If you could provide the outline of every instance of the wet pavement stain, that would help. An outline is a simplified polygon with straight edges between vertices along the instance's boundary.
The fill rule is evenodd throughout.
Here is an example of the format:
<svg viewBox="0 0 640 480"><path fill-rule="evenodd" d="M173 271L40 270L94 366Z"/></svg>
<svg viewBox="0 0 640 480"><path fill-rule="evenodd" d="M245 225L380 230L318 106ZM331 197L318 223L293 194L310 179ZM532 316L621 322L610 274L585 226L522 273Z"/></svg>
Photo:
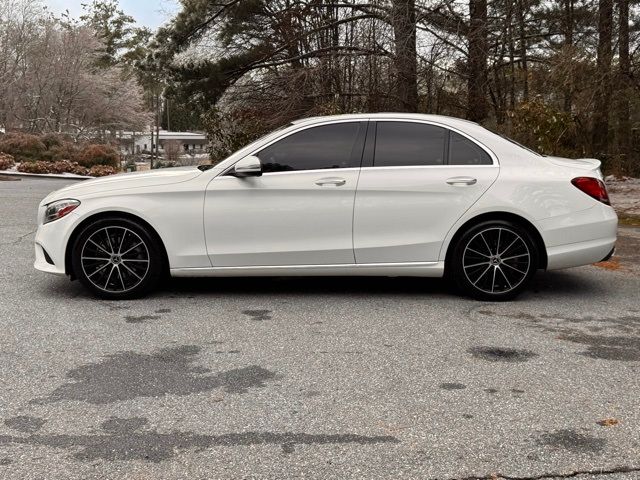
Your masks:
<svg viewBox="0 0 640 480"><path fill-rule="evenodd" d="M161 318L160 316L156 315L141 315L139 316L126 316L124 317L126 322L129 323L137 324L139 323L143 323L148 320L156 320Z"/></svg>
<svg viewBox="0 0 640 480"><path fill-rule="evenodd" d="M446 390L459 390L466 389L466 385L459 383L443 383L439 385L439 388Z"/></svg>
<svg viewBox="0 0 640 480"><path fill-rule="evenodd" d="M594 335L582 333L560 334L559 339L586 346L588 347L586 351L580 352L581 355L597 359L629 362L640 361L640 338L633 337L598 335Z"/></svg>
<svg viewBox="0 0 640 480"><path fill-rule="evenodd" d="M82 461L94 461L98 460L113 461L140 460L157 463L171 458L182 450L193 449L200 451L217 446L228 447L238 447L258 445L280 445L284 454L294 453L296 445L325 445L348 444L366 445L383 444L399 444L399 440L392 436L369 436L353 434L325 434L257 432L230 433L218 435L206 435L189 432L174 431L166 433L143 429L148 422L146 418L111 418L101 425L104 434L82 435L68 435L62 434L19 436L0 435L0 445L17 444L52 447L74 451L73 458Z"/></svg>
<svg viewBox="0 0 640 480"><path fill-rule="evenodd" d="M538 439L538 444L554 448L566 450L575 453L593 454L602 452L606 445L606 440L604 439L580 433L571 429L564 429L549 433L544 434Z"/></svg>
<svg viewBox="0 0 640 480"><path fill-rule="evenodd" d="M167 308L165 308L161 309L155 310L155 313L159 314L170 313L172 312L172 310Z"/></svg>
<svg viewBox="0 0 640 480"><path fill-rule="evenodd" d="M40 418L29 416L17 416L5 420L4 423L9 428L25 433L34 433L41 429L46 422L46 421Z"/></svg>
<svg viewBox="0 0 640 480"><path fill-rule="evenodd" d="M7 466L12 464L13 462L11 459L7 458L4 458L0 459L0 466Z"/></svg>
<svg viewBox="0 0 640 480"><path fill-rule="evenodd" d="M498 393L498 389L492 388L488 388L484 389L485 392L490 394L494 394Z"/></svg>
<svg viewBox="0 0 640 480"><path fill-rule="evenodd" d="M271 310L261 309L257 309L253 310L243 310L242 313L250 317L255 321L260 321L271 320L272 318L271 314L272 312Z"/></svg>
<svg viewBox="0 0 640 480"><path fill-rule="evenodd" d="M471 347L468 352L476 358L487 361L513 363L525 362L539 355L528 350L485 346Z"/></svg>
<svg viewBox="0 0 640 480"><path fill-rule="evenodd" d="M188 345L161 349L153 354L143 354L129 351L109 355L100 362L83 365L68 372L67 376L72 382L64 384L46 397L32 400L33 404L48 404L66 400L75 401L82 401L93 404L107 404L142 397L158 397L166 395L175 395L184 396L222 388L228 393L241 394L247 392L249 388L266 387L266 382L275 378L275 373L255 365L230 370L209 375L210 370L203 367L192 365L197 359L200 347Z"/></svg>

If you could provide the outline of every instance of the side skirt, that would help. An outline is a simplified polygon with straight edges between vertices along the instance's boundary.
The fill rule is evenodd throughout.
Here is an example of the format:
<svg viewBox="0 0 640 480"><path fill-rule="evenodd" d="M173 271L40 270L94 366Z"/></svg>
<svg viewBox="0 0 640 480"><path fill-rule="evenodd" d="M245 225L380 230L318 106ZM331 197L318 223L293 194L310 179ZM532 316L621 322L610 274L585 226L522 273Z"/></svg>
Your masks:
<svg viewBox="0 0 640 480"><path fill-rule="evenodd" d="M169 271L173 277L226 277L235 276L239 277L248 276L404 276L427 277L442 277L444 273L444 261L437 262L388 263L372 264L347 264L325 265L301 265L267 266L219 267L189 268L173 268Z"/></svg>

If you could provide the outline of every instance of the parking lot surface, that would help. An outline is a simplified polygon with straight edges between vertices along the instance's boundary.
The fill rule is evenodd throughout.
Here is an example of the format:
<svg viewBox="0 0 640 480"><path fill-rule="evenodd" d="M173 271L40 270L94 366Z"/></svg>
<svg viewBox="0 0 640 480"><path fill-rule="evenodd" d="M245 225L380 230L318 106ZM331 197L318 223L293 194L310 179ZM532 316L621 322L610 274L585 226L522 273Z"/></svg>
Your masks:
<svg viewBox="0 0 640 480"><path fill-rule="evenodd" d="M640 478L640 229L621 228L617 257L603 264L556 272L539 272L531 289L511 303L483 303L454 296L440 279L334 278L175 279L149 298L122 302L102 301L89 297L78 283L38 272L32 269L36 206L47 193L63 186L66 180L25 179L0 183L0 479L50 479L367 478L459 479L464 478Z"/></svg>

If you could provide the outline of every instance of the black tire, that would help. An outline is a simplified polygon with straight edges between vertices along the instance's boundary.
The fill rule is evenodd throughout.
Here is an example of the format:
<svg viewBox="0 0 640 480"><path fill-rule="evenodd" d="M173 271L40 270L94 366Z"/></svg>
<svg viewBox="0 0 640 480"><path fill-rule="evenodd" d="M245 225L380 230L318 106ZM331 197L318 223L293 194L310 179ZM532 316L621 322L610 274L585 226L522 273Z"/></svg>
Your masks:
<svg viewBox="0 0 640 480"><path fill-rule="evenodd" d="M504 220L490 220L472 226L458 238L447 266L447 274L459 291L464 294L483 301L504 301L513 299L525 289L537 270L539 263L539 254L536 243L527 229L516 223Z"/></svg>
<svg viewBox="0 0 640 480"><path fill-rule="evenodd" d="M96 220L83 228L73 244L71 263L74 274L85 287L98 297L110 300L122 300L142 297L154 289L164 276L166 271L164 251L153 233L146 227L126 218L110 217Z"/></svg>

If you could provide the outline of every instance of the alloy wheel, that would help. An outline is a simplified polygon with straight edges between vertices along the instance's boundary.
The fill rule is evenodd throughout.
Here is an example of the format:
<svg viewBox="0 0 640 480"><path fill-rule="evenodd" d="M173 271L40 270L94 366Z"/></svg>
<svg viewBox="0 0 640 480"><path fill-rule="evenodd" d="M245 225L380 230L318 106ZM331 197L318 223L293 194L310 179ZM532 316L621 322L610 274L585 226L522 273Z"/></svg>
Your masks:
<svg viewBox="0 0 640 480"><path fill-rule="evenodd" d="M464 274L473 287L488 294L502 294L507 293L515 289L526 279L531 267L531 256L527 244L523 238L511 229L503 227L491 227L481 231L471 238L465 247L462 258Z"/></svg>
<svg viewBox="0 0 640 480"><path fill-rule="evenodd" d="M99 229L89 236L82 247L80 260L83 271L86 277L96 288L109 293L121 293L130 291L139 285L145 278L149 272L150 260L149 249L140 236L130 229L120 226L112 226Z"/></svg>

